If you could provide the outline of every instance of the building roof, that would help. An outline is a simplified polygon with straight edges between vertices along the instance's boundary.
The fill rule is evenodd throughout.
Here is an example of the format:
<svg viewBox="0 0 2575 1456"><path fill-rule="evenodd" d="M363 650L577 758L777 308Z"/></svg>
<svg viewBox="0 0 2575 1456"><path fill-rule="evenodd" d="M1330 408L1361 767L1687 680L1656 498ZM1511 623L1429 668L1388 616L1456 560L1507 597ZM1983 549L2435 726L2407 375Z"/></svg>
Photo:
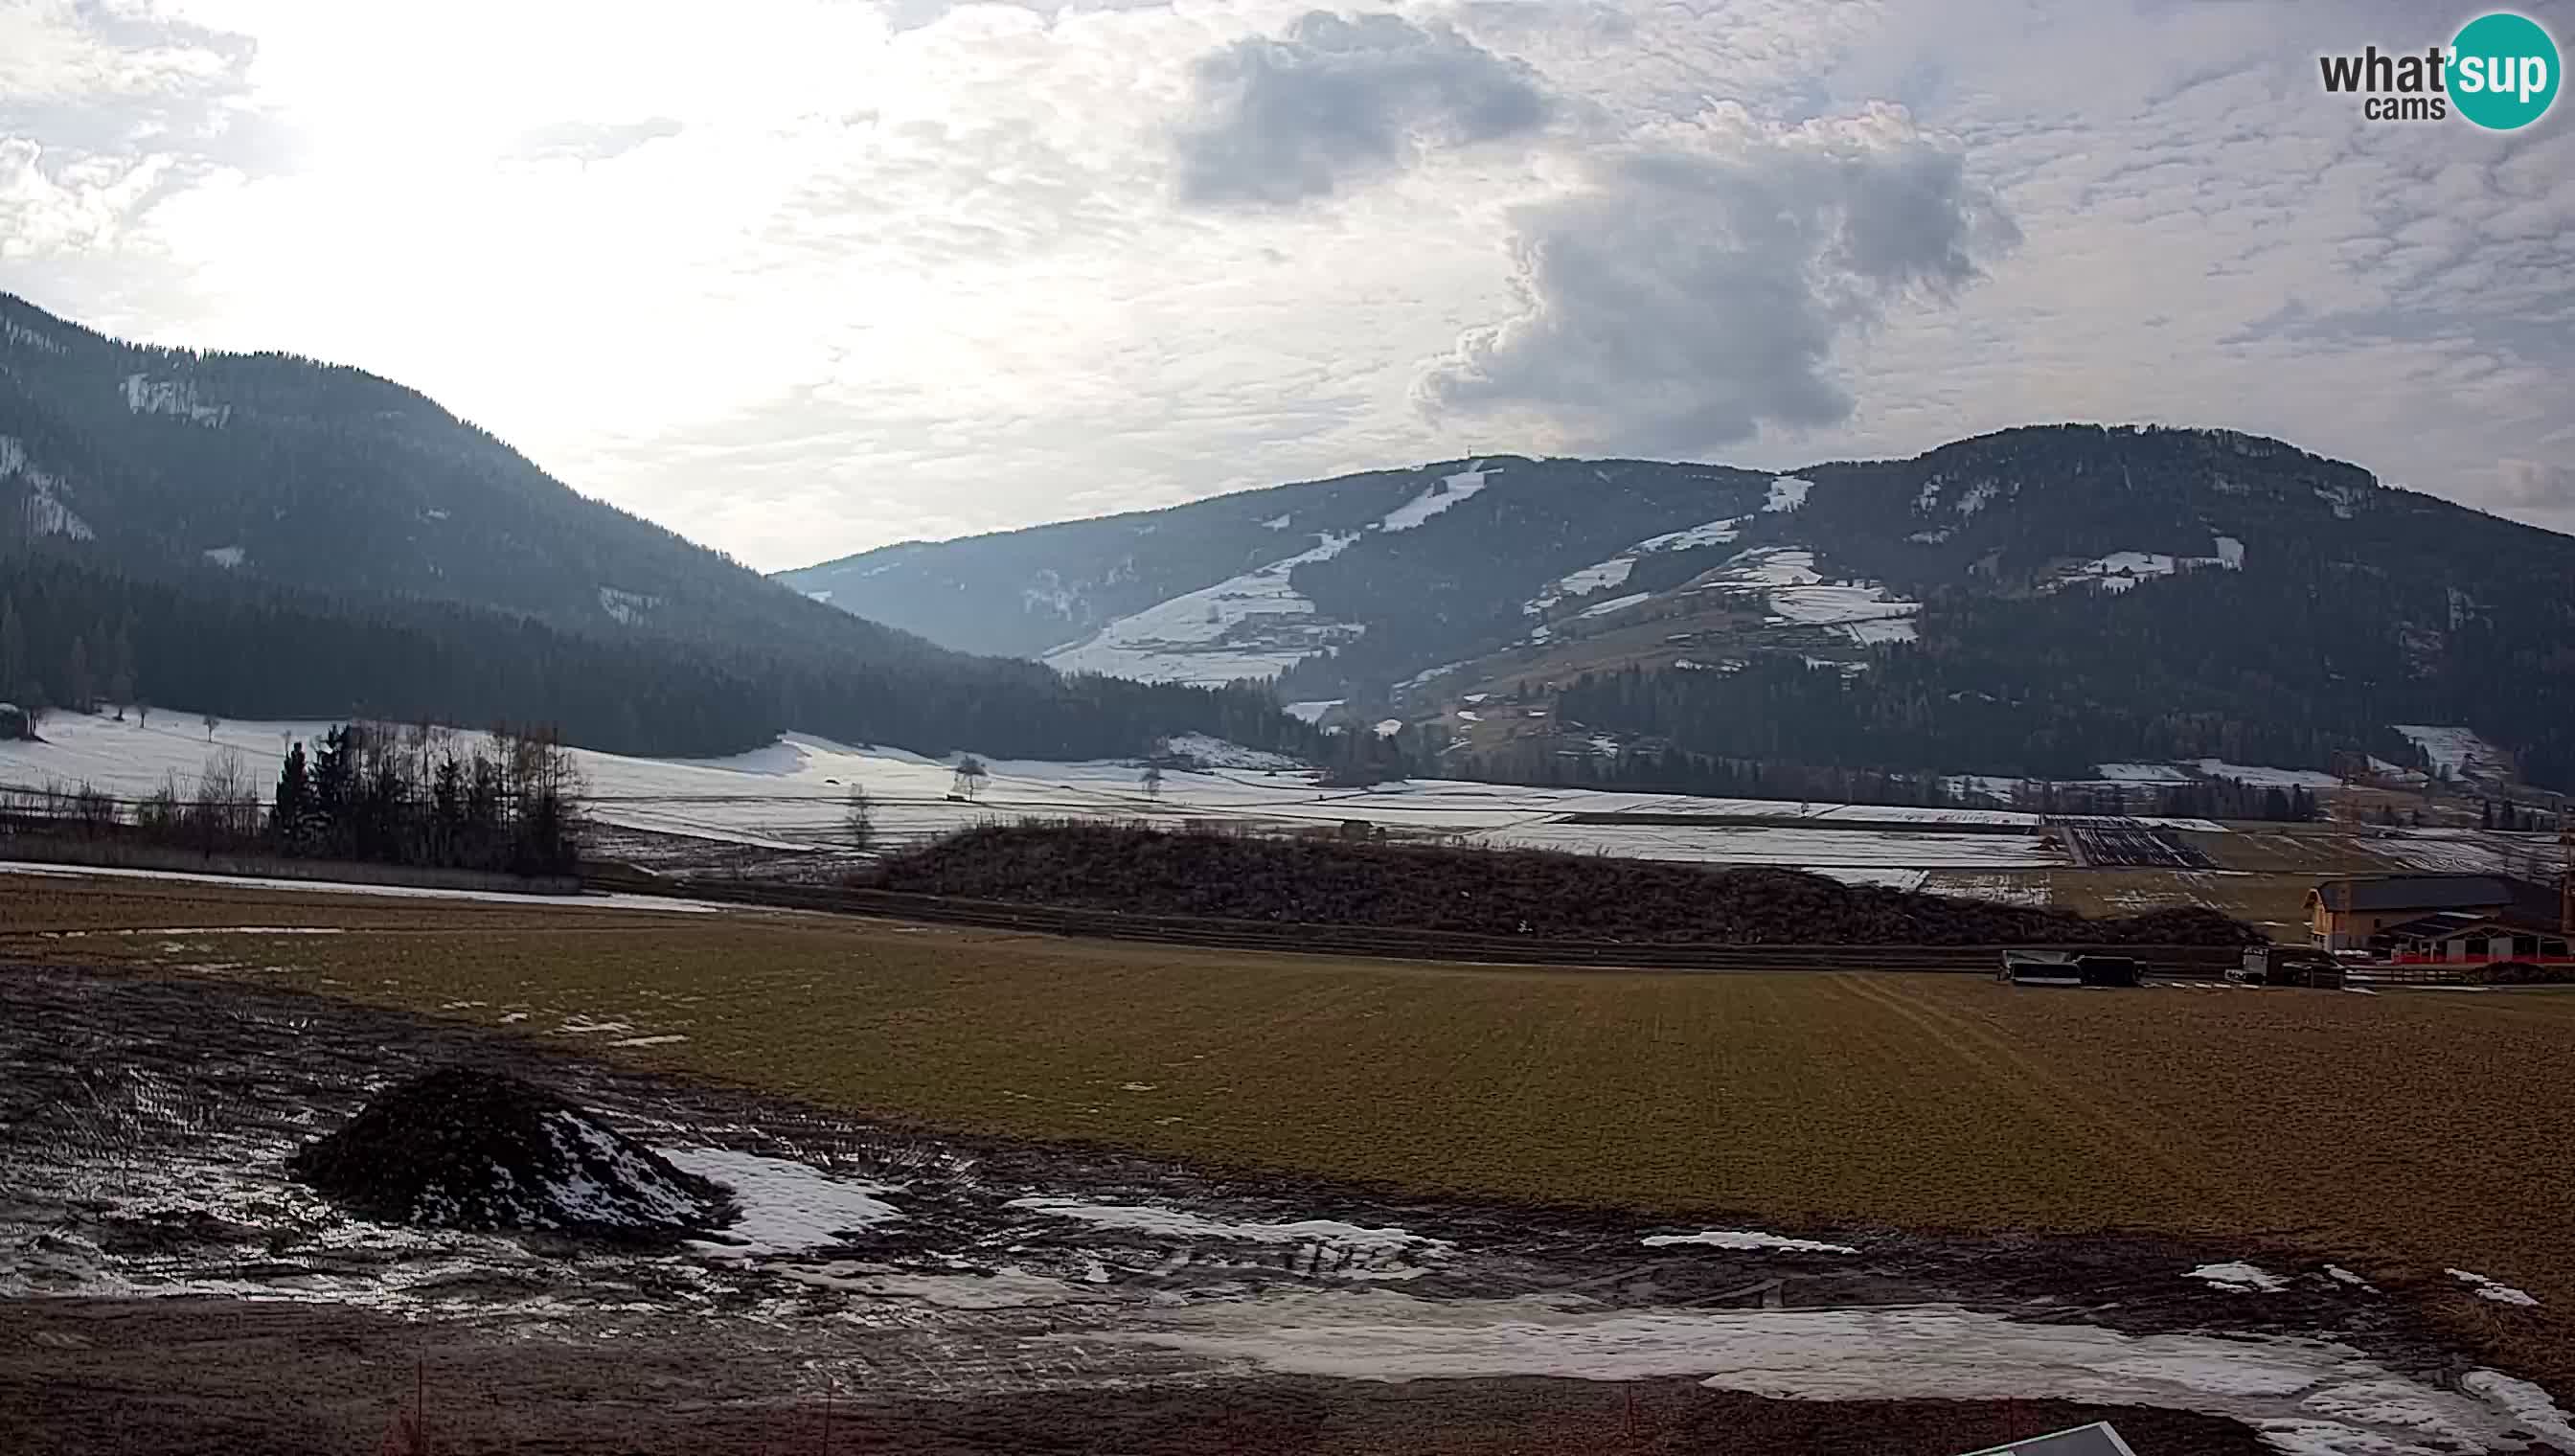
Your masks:
<svg viewBox="0 0 2575 1456"><path fill-rule="evenodd" d="M2484 913L2465 911L2444 911L2381 927L2372 937L2447 939L2465 935L2499 932L2514 934L2566 934L2555 915L2532 915L2516 907L2497 913Z"/></svg>
<svg viewBox="0 0 2575 1456"><path fill-rule="evenodd" d="M1970 1456L2136 1456L2106 1421L1966 1454Z"/></svg>
<svg viewBox="0 0 2575 1456"><path fill-rule="evenodd" d="M2320 882L2314 891L2328 909L2338 912L2417 909L2437 910L2506 905L2516 898L2505 878L2489 875L2416 875L2333 879Z"/></svg>

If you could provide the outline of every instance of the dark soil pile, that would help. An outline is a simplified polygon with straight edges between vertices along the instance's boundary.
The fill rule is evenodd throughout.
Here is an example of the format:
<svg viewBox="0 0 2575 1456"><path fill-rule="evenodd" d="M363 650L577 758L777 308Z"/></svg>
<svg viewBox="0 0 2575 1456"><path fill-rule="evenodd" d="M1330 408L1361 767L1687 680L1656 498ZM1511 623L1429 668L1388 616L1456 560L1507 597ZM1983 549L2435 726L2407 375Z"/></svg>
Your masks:
<svg viewBox="0 0 2575 1456"><path fill-rule="evenodd" d="M2025 944L2258 944L2260 933L2213 910L2193 906L2108 918L1869 886L1784 868L1730 868L1545 852L1163 831L1078 822L978 826L893 856L860 883L888 890L1111 910L1149 915L1366 926L1470 934L1639 943L2000 945Z"/></svg>
<svg viewBox="0 0 2575 1456"><path fill-rule="evenodd" d="M474 1230L529 1230L626 1239L660 1239L718 1227L737 1215L729 1189L688 1172L543 1088L505 1074L456 1065L386 1088L344 1127L299 1149L289 1160L289 1173L365 1217L384 1222Z"/></svg>

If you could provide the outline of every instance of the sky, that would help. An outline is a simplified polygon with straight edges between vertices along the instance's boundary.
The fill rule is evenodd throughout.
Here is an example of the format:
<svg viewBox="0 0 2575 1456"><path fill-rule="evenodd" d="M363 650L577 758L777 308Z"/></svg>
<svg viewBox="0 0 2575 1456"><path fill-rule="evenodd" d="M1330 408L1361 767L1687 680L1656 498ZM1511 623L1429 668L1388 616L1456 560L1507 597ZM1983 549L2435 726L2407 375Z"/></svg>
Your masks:
<svg viewBox="0 0 2575 1456"><path fill-rule="evenodd" d="M938 0L0 0L0 288L108 333L163 344L290 351L384 374L499 433L568 484L772 571L873 548L1178 503L1230 490L1489 453L1621 455L1783 469L1820 460L1910 454L1992 428L2067 420L2221 427L2274 435L2402 484L2556 530L2575 531L2575 99L2510 134L2451 121L2378 123L2320 85L2319 54L2431 47L2480 10L2401 0L1483 0L1336 11L1259 0L948 5ZM2575 42L2575 0L2520 7Z"/></svg>

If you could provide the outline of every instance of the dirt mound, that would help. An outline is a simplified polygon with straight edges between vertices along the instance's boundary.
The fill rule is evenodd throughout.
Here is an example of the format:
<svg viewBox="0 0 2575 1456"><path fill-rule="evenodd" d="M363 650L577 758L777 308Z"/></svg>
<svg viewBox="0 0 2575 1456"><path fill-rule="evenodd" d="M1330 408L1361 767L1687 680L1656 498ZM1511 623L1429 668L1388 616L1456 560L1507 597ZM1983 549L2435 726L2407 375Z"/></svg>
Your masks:
<svg viewBox="0 0 2575 1456"><path fill-rule="evenodd" d="M625 1136L546 1089L502 1073L460 1066L441 1069L385 1089L343 1128L302 1147L289 1160L290 1175L377 1221L474 1230L534 1230L603 1237L657 1239L718 1227L739 1214L728 1189L675 1167L652 1149Z"/></svg>
<svg viewBox="0 0 2575 1456"><path fill-rule="evenodd" d="M2123 918L2090 919L2066 912L1841 882L1821 875L1775 868L1731 868L1548 852L1192 833L1073 821L974 827L890 857L858 883L891 890L1182 917L1350 925L1548 939L1717 944L2133 944L2232 945L2259 942L2259 932L2204 907L2168 908Z"/></svg>

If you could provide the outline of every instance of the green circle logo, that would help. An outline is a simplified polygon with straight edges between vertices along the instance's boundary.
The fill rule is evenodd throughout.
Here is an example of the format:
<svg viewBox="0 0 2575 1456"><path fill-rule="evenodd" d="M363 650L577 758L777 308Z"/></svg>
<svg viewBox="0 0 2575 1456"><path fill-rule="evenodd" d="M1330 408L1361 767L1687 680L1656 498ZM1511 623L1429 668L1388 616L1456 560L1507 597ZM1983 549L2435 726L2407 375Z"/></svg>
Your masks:
<svg viewBox="0 0 2575 1456"><path fill-rule="evenodd" d="M2452 102L2466 119L2483 129L2506 131L2525 127L2547 112L2559 89L2559 51L2547 31L2535 21L2515 13L2495 13L2476 18L2459 31L2452 45L2447 84Z"/></svg>

